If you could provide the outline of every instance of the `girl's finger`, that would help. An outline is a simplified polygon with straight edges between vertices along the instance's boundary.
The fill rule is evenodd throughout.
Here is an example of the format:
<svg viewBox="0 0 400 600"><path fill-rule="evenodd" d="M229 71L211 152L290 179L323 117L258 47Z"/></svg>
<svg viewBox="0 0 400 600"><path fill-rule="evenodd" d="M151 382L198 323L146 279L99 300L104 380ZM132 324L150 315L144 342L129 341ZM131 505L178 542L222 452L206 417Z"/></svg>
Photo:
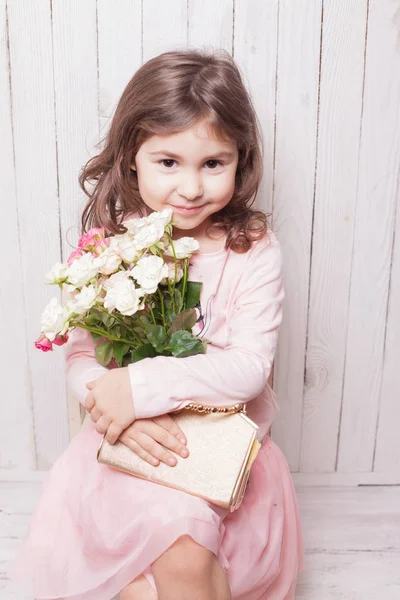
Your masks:
<svg viewBox="0 0 400 600"><path fill-rule="evenodd" d="M97 423L97 422L102 416L102 414L99 409L95 406L94 406L91 411L90 413L90 417L93 422Z"/></svg>
<svg viewBox="0 0 400 600"><path fill-rule="evenodd" d="M140 431L139 433L145 435L153 442L158 443L166 449L175 452L185 458L189 455L188 449L172 434L163 427L155 423L153 428ZM151 453L151 448L143 444L141 438L136 437L135 439L148 451ZM161 459L158 453L157 457Z"/></svg>
<svg viewBox="0 0 400 600"><path fill-rule="evenodd" d="M158 466L160 462L159 460L150 454L140 446L140 444L126 434L124 434L120 437L120 441L141 458L145 461L154 466Z"/></svg>
<svg viewBox="0 0 400 600"><path fill-rule="evenodd" d="M185 435L181 429L171 417L167 414L161 415L157 417L153 417L153 421L168 431L172 435L176 437L182 444L187 445L187 439Z"/></svg>
<svg viewBox="0 0 400 600"><path fill-rule="evenodd" d="M105 434L107 431L111 423L111 420L104 415L101 415L97 421L96 422L96 428L97 432L101 434Z"/></svg>
<svg viewBox="0 0 400 600"><path fill-rule="evenodd" d="M136 432L134 442L149 455L153 458L166 464L172 467L177 464L177 458L164 447L159 444L151 437L145 433L140 431ZM154 462L151 464L155 464Z"/></svg>
<svg viewBox="0 0 400 600"><path fill-rule="evenodd" d="M107 431L106 436L107 441L111 444L114 444L120 436L123 431L123 427L119 426L115 422L111 422L109 426Z"/></svg>

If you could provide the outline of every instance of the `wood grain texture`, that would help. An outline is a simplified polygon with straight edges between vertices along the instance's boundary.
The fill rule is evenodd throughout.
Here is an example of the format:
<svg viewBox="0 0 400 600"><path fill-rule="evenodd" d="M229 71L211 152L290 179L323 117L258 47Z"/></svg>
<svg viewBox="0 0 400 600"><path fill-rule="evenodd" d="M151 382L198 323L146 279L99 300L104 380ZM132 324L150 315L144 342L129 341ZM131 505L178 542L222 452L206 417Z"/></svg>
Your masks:
<svg viewBox="0 0 400 600"><path fill-rule="evenodd" d="M5 469L23 468L34 469L36 464L31 391L31 381L27 348L28 342L24 315L26 307L26 301L22 279L22 258L21 253L15 171L14 166L14 148L10 80L8 23L5 0L0 1L0 90L5 90L2 94L2 109L0 113L0 130L2 134L2 159L0 163L0 196L2 200L2 217L7 226L3 228L3 234L0 238L0 256L8 258L1 265L0 302L0 339L7 342L0 344L0 379L2 383L2 403L3 417L0 421L0 438L1 442L0 461L0 468Z"/></svg>
<svg viewBox="0 0 400 600"><path fill-rule="evenodd" d="M396 210L398 205L400 157L400 75L398 38L400 30L399 14L395 19L400 7L394 3L378 4L371 1L368 25L367 61L364 100L363 123L361 142L358 204L347 344L346 377L343 401L338 469L350 472L372 470L379 406L381 398L383 403L382 425L378 439L380 470L387 459L389 465L399 464L400 452L395 449L393 421L394 398L399 398L398 372L393 363L394 347L389 345L385 356L385 336L390 336L395 332L399 314L399 291L394 284L390 287L391 272L395 281L398 265L392 265ZM388 297L391 289L392 312L390 324L388 320ZM384 372L386 385L381 386Z"/></svg>
<svg viewBox="0 0 400 600"><path fill-rule="evenodd" d="M346 350L346 333L348 321L348 301L350 288L356 203L364 70L364 57L367 19L367 1L353 2L328 0L324 2L323 21L316 184L313 228L306 358L306 373L300 466L301 472L331 472L335 470Z"/></svg>
<svg viewBox="0 0 400 600"><path fill-rule="evenodd" d="M398 0L295 0L220 0L177 0L170 4L157 0L88 0L84 2L0 0L0 97L3 108L0 118L3 154L0 182L5 232L0 242L1 264L0 307L0 343L0 375L3 384L4 414L0 428L0 478L34 476L49 468L81 426L81 409L78 401L66 392L62 349L46 355L34 349L42 309L59 289L43 285L43 274L59 259L65 260L80 234L80 214L86 199L77 182L81 166L98 151L124 86L142 63L164 51L183 48L225 49L234 56L258 114L264 144L264 176L255 204L273 215L271 225L281 243L286 297L275 363L275 388L280 409L271 434L283 451L298 481L307 485L400 482L400 454L398 435L400 385L397 375L400 332L400 215L399 204L400 8Z"/></svg>
<svg viewBox="0 0 400 600"><path fill-rule="evenodd" d="M296 487L302 523L305 551L305 569L299 576L295 600L398 600L400 593L400 551L398 540L400 487L362 488L322 487L310 488ZM40 484L31 482L10 483L0 483L0 587L2 600L33 600L23 596L7 578L7 571L18 550L29 524L30 517L39 498Z"/></svg>
<svg viewBox="0 0 400 600"><path fill-rule="evenodd" d="M50 5L47 0L40 0L34 3L14 2L8 3L8 18L10 45L12 120L14 139L16 190L21 256L23 294L26 299L24 323L31 377L31 395L33 408L37 469L49 468L69 442L68 422L62 354L57 352L45 355L34 348L33 343L40 331L40 315L48 301L53 297L59 297L58 289L46 287L43 282L44 275L60 257L60 218L58 196L53 71L52 31ZM19 427L14 428L15 444L19 443ZM20 419L31 418L29 412L20 415ZM21 376L15 373L14 378Z"/></svg>
<svg viewBox="0 0 400 600"><path fill-rule="evenodd" d="M283 308L283 317L277 350L275 386L281 410L272 427L273 437L285 454L293 471L299 471L302 425L305 357L307 326L314 196L318 107L322 3L282 2L279 15L276 115L276 131L273 203L273 225L282 247L285 296Z"/></svg>
<svg viewBox="0 0 400 600"><path fill-rule="evenodd" d="M119 98L128 82L142 63L142 0L118 0L118 6L108 0L97 0L98 42L99 90L99 116L108 117L113 113Z"/></svg>

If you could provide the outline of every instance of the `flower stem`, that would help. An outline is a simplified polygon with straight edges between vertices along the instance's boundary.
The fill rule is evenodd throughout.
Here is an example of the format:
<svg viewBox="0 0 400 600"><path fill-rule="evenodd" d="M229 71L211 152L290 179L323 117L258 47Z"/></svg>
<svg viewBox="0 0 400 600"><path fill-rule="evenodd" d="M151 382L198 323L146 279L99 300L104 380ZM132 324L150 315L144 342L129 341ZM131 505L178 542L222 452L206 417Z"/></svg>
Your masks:
<svg viewBox="0 0 400 600"><path fill-rule="evenodd" d="M158 324L156 322L156 321L153 310L150 304L148 305L150 310L151 315L154 325Z"/></svg>
<svg viewBox="0 0 400 600"><path fill-rule="evenodd" d="M100 308L100 306L96 306L95 308L101 312L105 313L116 319L119 323L125 327L128 331L134 335L138 342L139 342L142 346L143 342L139 336L134 330L129 328L121 316L120 318L115 312L111 313L104 309ZM117 338L122 341L124 341L120 338Z"/></svg>
<svg viewBox="0 0 400 600"><path fill-rule="evenodd" d="M181 312L185 301L185 296L187 284L188 274L188 261L189 260L185 259L184 266L184 274L183 279L182 294L181 301L179 309L179 312Z"/></svg>
<svg viewBox="0 0 400 600"><path fill-rule="evenodd" d="M174 260L174 279L172 287L172 295L170 292L172 302L173 310L174 314L176 309L175 302L175 284L177 277L177 259L175 250L172 237L171 235L167 233L167 236L172 249Z"/></svg>
<svg viewBox="0 0 400 600"><path fill-rule="evenodd" d="M159 288L158 287L158 292L161 302L161 309L162 319L164 327L166 326L165 315L164 298L163 294Z"/></svg>
<svg viewBox="0 0 400 600"><path fill-rule="evenodd" d="M101 330L101 329L90 326L85 325L79 322L76 323L72 322L72 326L78 327L97 334L110 340L110 341L123 342L127 343L127 344L136 348L137 346L132 340L128 340L123 338L118 338L110 335L109 332ZM141 341L141 345L143 345L142 343Z"/></svg>

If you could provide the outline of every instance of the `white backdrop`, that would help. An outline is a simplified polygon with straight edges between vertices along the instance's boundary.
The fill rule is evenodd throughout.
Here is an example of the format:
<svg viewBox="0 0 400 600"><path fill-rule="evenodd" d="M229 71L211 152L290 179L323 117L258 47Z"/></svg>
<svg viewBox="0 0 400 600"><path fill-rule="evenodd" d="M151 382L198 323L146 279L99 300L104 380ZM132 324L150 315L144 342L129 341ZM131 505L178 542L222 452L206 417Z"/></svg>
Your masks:
<svg viewBox="0 0 400 600"><path fill-rule="evenodd" d="M78 235L79 215L85 201L77 183L79 168L91 156L125 84L142 63L162 51L189 47L224 48L234 55L254 99L263 127L265 146L265 177L256 203L273 214L273 227L283 247L286 297L273 383L282 409L272 428L272 436L285 453L296 481L302 483L400 483L400 446L397 433L400 417L400 394L397 362L400 358L400 234L399 187L400 137L400 0L115 0L0 0L0 120L1 140L0 183L3 232L0 238L0 375L2 386L0 433L0 479L40 478L65 448L80 424L77 400L67 398L61 349L46 355L34 349L42 309L58 288L44 285L43 274L58 260L65 260Z"/></svg>

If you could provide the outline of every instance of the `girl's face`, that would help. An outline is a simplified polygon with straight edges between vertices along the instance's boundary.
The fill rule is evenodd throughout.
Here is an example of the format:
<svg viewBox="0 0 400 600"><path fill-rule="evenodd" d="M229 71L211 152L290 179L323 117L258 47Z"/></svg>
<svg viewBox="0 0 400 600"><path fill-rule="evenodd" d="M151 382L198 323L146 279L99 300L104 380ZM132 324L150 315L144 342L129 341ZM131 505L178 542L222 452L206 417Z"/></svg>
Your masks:
<svg viewBox="0 0 400 600"><path fill-rule="evenodd" d="M181 132L169 135L154 135L142 144L131 167L137 171L139 191L144 202L151 211L160 211L168 207L173 208L173 219L176 223L176 229L181 230L185 235L202 236L211 221L210 216L225 207L232 197L235 185L235 176L238 160L237 145L235 141L216 141L204 123L200 122Z"/></svg>

